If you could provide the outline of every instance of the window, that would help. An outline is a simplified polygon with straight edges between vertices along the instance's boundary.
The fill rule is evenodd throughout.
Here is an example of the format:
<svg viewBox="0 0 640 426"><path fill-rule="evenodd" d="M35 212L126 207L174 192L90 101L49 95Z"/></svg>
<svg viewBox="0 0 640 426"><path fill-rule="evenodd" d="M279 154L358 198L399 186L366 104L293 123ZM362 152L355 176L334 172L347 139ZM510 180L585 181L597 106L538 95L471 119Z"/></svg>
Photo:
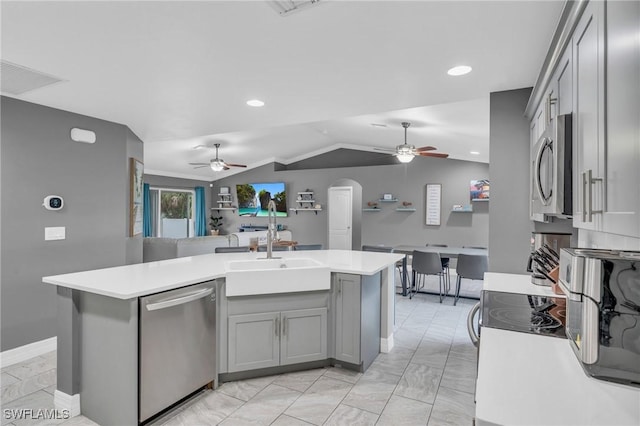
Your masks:
<svg viewBox="0 0 640 426"><path fill-rule="evenodd" d="M152 210L151 214L152 220L152 236L160 237L177 238L194 237L195 190L190 190L150 187L150 194Z"/></svg>

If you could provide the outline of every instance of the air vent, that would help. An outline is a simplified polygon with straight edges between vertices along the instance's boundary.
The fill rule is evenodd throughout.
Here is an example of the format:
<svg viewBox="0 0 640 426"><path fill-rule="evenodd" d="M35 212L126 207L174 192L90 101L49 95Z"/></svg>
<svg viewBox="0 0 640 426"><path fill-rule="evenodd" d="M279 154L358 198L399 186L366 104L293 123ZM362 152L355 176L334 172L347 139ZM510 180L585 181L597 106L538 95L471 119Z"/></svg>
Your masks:
<svg viewBox="0 0 640 426"><path fill-rule="evenodd" d="M19 65L3 60L0 63L0 76L1 74L0 90L4 93L12 95L20 95L33 90L61 82L65 80Z"/></svg>
<svg viewBox="0 0 640 426"><path fill-rule="evenodd" d="M281 16L287 16L292 13L296 12L318 3L321 0L267 0L267 3Z"/></svg>

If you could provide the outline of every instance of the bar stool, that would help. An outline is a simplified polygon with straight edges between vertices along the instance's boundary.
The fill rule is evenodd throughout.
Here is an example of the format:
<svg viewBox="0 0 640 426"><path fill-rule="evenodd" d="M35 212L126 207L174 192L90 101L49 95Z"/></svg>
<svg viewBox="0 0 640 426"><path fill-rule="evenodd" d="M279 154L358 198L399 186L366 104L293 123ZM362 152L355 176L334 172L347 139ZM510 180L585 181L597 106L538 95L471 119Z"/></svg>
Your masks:
<svg viewBox="0 0 640 426"><path fill-rule="evenodd" d="M446 273L445 292L447 294L449 293L450 289L450 258L446 257L441 257L441 260L442 266ZM449 247L445 244L426 244L427 247Z"/></svg>
<svg viewBox="0 0 640 426"><path fill-rule="evenodd" d="M459 294L461 285L461 280L464 278L474 280L483 280L484 274L488 269L488 256L482 255L468 255L460 254L458 257L456 269L457 273L456 288L455 292L454 305L455 306L459 298Z"/></svg>
<svg viewBox="0 0 640 426"><path fill-rule="evenodd" d="M384 246L368 245L362 245L362 251L376 252L391 253L393 252L393 247ZM402 283L403 277L403 261L401 260L395 263L395 265L399 273L400 279Z"/></svg>
<svg viewBox="0 0 640 426"><path fill-rule="evenodd" d="M412 289L414 290L413 294L417 293L420 288L424 287L424 278L428 275L438 275L439 279L439 288L440 304L446 295L445 293L443 296L443 281L446 279L444 273L445 273L439 253L433 253L418 251L417 250L412 252L412 266L413 282ZM411 288L410 290L410 300L412 297Z"/></svg>

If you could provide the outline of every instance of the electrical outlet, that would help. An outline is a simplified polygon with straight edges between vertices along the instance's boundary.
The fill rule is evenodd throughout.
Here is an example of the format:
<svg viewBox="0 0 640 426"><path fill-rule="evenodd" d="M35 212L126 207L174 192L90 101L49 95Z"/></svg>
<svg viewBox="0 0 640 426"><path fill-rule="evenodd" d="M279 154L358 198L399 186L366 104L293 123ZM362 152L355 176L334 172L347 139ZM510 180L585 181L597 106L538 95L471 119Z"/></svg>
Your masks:
<svg viewBox="0 0 640 426"><path fill-rule="evenodd" d="M64 240L66 237L66 227L45 227L45 241L54 240Z"/></svg>

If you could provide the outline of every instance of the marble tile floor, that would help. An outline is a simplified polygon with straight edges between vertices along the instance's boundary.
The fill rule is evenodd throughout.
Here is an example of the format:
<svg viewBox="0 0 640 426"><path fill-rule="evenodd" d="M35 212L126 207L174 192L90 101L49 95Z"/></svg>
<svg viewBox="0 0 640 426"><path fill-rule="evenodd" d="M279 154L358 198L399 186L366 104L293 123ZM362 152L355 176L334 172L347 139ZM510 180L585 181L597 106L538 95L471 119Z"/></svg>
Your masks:
<svg viewBox="0 0 640 426"><path fill-rule="evenodd" d="M435 295L419 294L412 299L397 296L396 304L395 347L389 354L380 354L364 374L333 367L226 383L214 391L203 391L153 422L152 426L207 425L396 425L471 425L475 410L473 393L476 374L476 349L470 342L466 329L466 315L476 300L461 299L454 308L452 298L447 298L441 305ZM18 364L2 369L1 384L2 425L42 425L89 426L97 424L83 416L58 420L12 419L5 415L7 409L53 409L56 356L55 351Z"/></svg>

